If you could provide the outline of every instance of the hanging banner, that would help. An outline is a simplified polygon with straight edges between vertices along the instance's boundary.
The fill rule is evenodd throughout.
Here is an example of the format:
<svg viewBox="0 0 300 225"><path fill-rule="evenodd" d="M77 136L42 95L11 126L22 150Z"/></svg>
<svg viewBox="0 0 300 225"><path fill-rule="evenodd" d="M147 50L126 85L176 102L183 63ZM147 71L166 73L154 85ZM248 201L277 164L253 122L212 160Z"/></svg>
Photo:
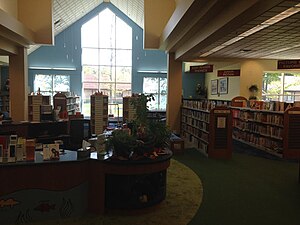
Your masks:
<svg viewBox="0 0 300 225"><path fill-rule="evenodd" d="M300 69L300 60L278 60L277 65L277 69Z"/></svg>
<svg viewBox="0 0 300 225"><path fill-rule="evenodd" d="M190 73L200 73L213 72L213 65L211 64L205 64L207 65L195 66L190 66Z"/></svg>
<svg viewBox="0 0 300 225"><path fill-rule="evenodd" d="M240 70L218 70L218 72L217 76L219 77L236 76L240 76Z"/></svg>

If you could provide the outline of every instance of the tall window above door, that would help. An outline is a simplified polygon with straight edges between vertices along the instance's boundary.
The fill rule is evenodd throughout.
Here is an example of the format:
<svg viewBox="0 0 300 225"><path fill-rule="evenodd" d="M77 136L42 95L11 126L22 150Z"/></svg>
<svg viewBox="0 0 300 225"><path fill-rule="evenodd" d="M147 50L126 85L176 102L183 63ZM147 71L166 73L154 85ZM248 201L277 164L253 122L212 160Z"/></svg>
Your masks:
<svg viewBox="0 0 300 225"><path fill-rule="evenodd" d="M128 25L108 8L106 8L93 18L84 24L81 29L82 63L82 80L83 86L82 91L83 109L83 113L86 117L90 115L90 95L97 91L103 92L109 96L109 114L113 114L116 116L122 116L122 101L123 93L131 94L132 68L132 28Z"/></svg>

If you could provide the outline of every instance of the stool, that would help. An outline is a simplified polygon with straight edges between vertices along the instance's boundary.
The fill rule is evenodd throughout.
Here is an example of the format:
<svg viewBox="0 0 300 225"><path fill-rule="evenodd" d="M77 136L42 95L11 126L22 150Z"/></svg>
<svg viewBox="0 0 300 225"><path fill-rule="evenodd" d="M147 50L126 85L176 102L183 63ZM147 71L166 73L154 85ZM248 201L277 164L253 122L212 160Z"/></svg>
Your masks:
<svg viewBox="0 0 300 225"><path fill-rule="evenodd" d="M170 149L174 154L179 153L183 153L184 151L184 141L183 139L179 137L174 134L172 134L169 142Z"/></svg>

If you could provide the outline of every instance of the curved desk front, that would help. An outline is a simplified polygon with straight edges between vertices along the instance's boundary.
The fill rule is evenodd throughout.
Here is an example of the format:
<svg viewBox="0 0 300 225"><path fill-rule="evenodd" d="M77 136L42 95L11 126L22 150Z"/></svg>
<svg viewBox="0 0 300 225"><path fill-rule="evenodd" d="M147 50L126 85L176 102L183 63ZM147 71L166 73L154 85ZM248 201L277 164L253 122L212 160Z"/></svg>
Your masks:
<svg viewBox="0 0 300 225"><path fill-rule="evenodd" d="M59 160L55 161L43 161L40 151L36 153L34 162L23 162L0 164L0 212L1 224L23 223L48 219L54 219L80 216L87 212L91 212L97 214L103 214L106 208L135 208L146 207L157 203L161 201L165 198L166 185L166 171L170 164L171 153L160 157L154 160L132 161L115 161L108 158L98 157L96 153L91 153L90 157L78 160L76 151L65 151L65 154L61 155ZM141 184L149 182L154 184L154 189L161 188L160 192L155 191L143 190L144 186ZM129 194L128 189L132 190L130 200L126 196ZM119 200L124 194L126 198ZM159 196L152 196L158 193Z"/></svg>

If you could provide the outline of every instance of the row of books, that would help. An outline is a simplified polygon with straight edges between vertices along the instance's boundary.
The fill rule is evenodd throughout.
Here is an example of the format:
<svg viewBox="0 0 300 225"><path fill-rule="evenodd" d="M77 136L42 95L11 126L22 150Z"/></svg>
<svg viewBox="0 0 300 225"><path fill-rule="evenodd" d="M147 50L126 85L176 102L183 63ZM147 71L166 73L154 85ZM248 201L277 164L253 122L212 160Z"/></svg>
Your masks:
<svg viewBox="0 0 300 225"><path fill-rule="evenodd" d="M208 150L208 144L207 142L203 142L203 141L199 139L187 132L182 132L182 136L187 140L190 142L188 143L194 145L192 146L200 150L204 153L207 154Z"/></svg>
<svg viewBox="0 0 300 225"><path fill-rule="evenodd" d="M230 101L222 100L189 100L185 99L183 100L182 101L182 106L184 107L196 109L206 110L210 110L216 107L217 106L230 106Z"/></svg>
<svg viewBox="0 0 300 225"><path fill-rule="evenodd" d="M283 132L284 134L283 128L260 124L254 123L247 123L239 121L234 121L234 127L239 129L240 130L248 132L253 133L267 137L271 138L275 138L281 140L283 139Z"/></svg>
<svg viewBox="0 0 300 225"><path fill-rule="evenodd" d="M284 116L283 114L273 114L262 112L258 112L239 110L234 109L232 110L233 116L233 118L237 118L246 121L260 122L261 123L279 126L283 126Z"/></svg>
<svg viewBox="0 0 300 225"><path fill-rule="evenodd" d="M201 111L197 111L188 109L182 108L182 115L188 116L188 117L203 121L207 122L208 123L209 123L210 117L211 116L207 113Z"/></svg>
<svg viewBox="0 0 300 225"><path fill-rule="evenodd" d="M278 153L282 153L283 149L283 143L281 140L271 139L270 138L255 134L256 133L241 132L238 130L233 130L233 137L239 140L246 141L244 142L250 143L256 146L256 147L266 149L270 151L271 152Z"/></svg>
<svg viewBox="0 0 300 225"><path fill-rule="evenodd" d="M203 131L193 126L191 126L187 124L183 124L181 128L182 128L182 131L186 132L194 136L195 137L204 141L207 142L209 141L209 134L205 131Z"/></svg>
<svg viewBox="0 0 300 225"><path fill-rule="evenodd" d="M187 124L191 126L193 126L197 128L208 132L209 128L209 124L206 122L196 119L189 117L183 115L182 118L182 124Z"/></svg>

